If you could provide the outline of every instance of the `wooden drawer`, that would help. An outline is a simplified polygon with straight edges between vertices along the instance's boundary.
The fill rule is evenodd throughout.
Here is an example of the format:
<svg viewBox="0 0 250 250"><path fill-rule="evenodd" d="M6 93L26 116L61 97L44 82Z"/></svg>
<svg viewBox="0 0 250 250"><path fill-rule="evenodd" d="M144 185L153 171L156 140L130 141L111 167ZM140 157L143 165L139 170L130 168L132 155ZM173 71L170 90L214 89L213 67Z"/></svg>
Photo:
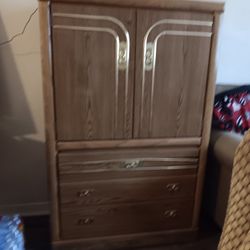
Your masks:
<svg viewBox="0 0 250 250"><path fill-rule="evenodd" d="M198 163L198 155L194 154L194 156L184 154L195 149L191 148L185 148L185 150L180 148L173 148L167 149L163 148L155 149L145 149L123 150L101 150L65 152L59 154L58 158L59 170L59 175L61 183L65 183L80 182L94 180L102 180L116 178L156 177L160 176L181 175L188 175L195 174ZM178 154L182 156L176 156L174 152Z"/></svg>
<svg viewBox="0 0 250 250"><path fill-rule="evenodd" d="M126 160L138 158L138 159L151 158L155 159L159 158L161 159L166 158L183 159L181 158L188 159L197 159L199 155L199 145L195 145L193 146L174 146L158 147L156 146L148 148L143 148L143 146L139 148L124 148L96 149L74 150L64 151L60 151L58 160L61 164L65 164L71 162L95 161L118 160Z"/></svg>
<svg viewBox="0 0 250 250"><path fill-rule="evenodd" d="M148 201L159 200L193 197L194 195L196 176L183 176L183 177L157 178L142 178L120 179L101 181L94 181L81 183L63 184L60 185L60 201L62 205L71 207L85 205L96 205L107 204Z"/></svg>
<svg viewBox="0 0 250 250"><path fill-rule="evenodd" d="M149 232L177 229L183 229L191 226L192 219L193 201L189 201L174 202L161 202L147 203L125 204L121 204L97 206L88 206L80 208L70 208L62 207L61 214L61 234L63 239L67 239L80 238L112 236L116 235Z"/></svg>
<svg viewBox="0 0 250 250"><path fill-rule="evenodd" d="M197 170L197 164L192 165L186 164L188 165L181 164L175 165L173 164L169 165L166 163L157 166L157 165L146 163L148 164L143 165L143 162L135 167L130 167L131 165L134 166L134 162L138 162L136 160L127 163L125 162L102 162L98 163L94 162L85 162L78 165L71 163L66 166L59 166L59 178L61 183L65 183L80 182L101 180L118 179L130 178L149 177L156 177L160 176L165 177L175 176L190 175L195 175Z"/></svg>

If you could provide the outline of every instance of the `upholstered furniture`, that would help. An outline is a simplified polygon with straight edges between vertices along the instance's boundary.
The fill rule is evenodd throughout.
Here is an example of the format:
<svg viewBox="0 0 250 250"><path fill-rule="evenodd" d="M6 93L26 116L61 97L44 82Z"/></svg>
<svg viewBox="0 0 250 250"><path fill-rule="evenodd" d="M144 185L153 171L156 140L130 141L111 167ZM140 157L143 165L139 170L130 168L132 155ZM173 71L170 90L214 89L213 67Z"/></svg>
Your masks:
<svg viewBox="0 0 250 250"><path fill-rule="evenodd" d="M250 249L250 129L245 135L242 141L238 147L234 159L234 163L233 170L230 187L230 192L226 217L221 238L218 250L231 250L235 249L242 250L246 250Z"/></svg>
<svg viewBox="0 0 250 250"><path fill-rule="evenodd" d="M224 224L229 194L233 165L234 156L237 148L241 141L243 137L242 135L233 132L212 130L211 137L209 154L208 167L208 173L206 177L206 189L205 198L206 208L216 223L218 225L222 228Z"/></svg>
<svg viewBox="0 0 250 250"><path fill-rule="evenodd" d="M216 129L212 129L211 136L209 151L208 163L206 179L206 185L204 201L205 209L214 220L219 227L223 228L226 212L229 195L230 186L233 167L233 162L235 153L238 146L243 139L243 135L240 134L233 131L232 132L226 131L221 131ZM216 84L216 94L220 94L231 90L239 87L241 85L229 84Z"/></svg>

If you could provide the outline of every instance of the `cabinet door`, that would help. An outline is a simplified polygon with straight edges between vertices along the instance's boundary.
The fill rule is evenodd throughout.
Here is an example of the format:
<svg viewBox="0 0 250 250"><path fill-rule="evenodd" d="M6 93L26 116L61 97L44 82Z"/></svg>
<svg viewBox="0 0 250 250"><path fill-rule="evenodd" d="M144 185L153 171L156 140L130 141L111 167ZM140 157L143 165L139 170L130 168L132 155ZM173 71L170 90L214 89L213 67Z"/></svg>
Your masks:
<svg viewBox="0 0 250 250"><path fill-rule="evenodd" d="M53 59L54 80L55 88L55 101L56 117L57 139L62 141L73 140L95 140L114 139L131 138L132 134L133 81L134 41L135 23L135 11L128 9L97 7L73 4L52 4Z"/></svg>
<svg viewBox="0 0 250 250"><path fill-rule="evenodd" d="M202 123L205 99L210 49L211 36L213 20L212 15L208 14L201 14L193 12L153 11L142 10L138 11L137 24L136 86L135 121L134 129L136 138L187 137L197 137L201 136Z"/></svg>

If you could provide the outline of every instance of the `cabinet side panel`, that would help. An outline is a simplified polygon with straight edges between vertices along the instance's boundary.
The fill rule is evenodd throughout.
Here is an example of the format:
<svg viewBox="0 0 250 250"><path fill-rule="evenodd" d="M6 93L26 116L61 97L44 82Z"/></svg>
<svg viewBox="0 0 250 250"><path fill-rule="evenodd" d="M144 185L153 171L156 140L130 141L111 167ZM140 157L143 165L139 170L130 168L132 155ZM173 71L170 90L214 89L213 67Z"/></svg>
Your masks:
<svg viewBox="0 0 250 250"><path fill-rule="evenodd" d="M204 179L205 175L205 170L207 158L207 154L210 137L211 129L212 117L214 97L215 93L216 71L216 54L217 46L218 34L220 19L220 15L215 12L213 30L212 45L210 53L210 62L209 67L208 82L206 94L206 100L203 120L202 143L201 142L199 162L198 176L196 189L195 200L194 212L193 221L193 228L196 228L198 226L200 213L202 195Z"/></svg>
<svg viewBox="0 0 250 250"><path fill-rule="evenodd" d="M59 224L58 205L57 174L56 167L55 128L54 100L54 94L52 77L51 54L50 28L50 13L49 4L46 0L46 2L39 2L40 29L41 35L41 48L42 64L43 86L44 98L45 120L46 137L47 147L48 167L50 190L51 212L51 221L53 240L59 240Z"/></svg>

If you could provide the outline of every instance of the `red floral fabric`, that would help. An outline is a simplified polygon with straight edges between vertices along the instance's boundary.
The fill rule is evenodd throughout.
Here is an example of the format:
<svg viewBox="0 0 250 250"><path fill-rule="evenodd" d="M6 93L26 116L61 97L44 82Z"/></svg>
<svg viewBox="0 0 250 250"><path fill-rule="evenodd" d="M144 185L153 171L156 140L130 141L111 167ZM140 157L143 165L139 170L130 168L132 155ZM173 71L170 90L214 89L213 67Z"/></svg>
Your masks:
<svg viewBox="0 0 250 250"><path fill-rule="evenodd" d="M234 131L242 134L250 128L250 86L243 86L238 88L218 94L215 98L214 108L213 113L213 127L220 130Z"/></svg>

